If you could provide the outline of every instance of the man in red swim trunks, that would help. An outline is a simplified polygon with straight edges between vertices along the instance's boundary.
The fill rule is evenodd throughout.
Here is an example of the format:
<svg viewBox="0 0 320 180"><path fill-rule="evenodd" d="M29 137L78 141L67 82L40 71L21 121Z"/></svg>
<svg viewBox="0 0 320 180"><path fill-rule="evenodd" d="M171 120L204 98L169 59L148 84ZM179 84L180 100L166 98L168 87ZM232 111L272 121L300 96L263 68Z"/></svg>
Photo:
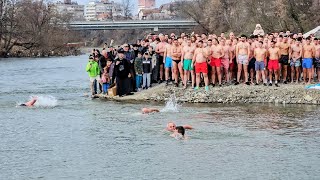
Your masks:
<svg viewBox="0 0 320 180"><path fill-rule="evenodd" d="M209 53L207 49L203 47L203 42L201 39L198 43L198 48L195 50L194 55L192 61L192 65L193 63L195 67L196 79L196 85L195 90L197 90L199 89L200 79L200 73L202 73L204 78L205 86L205 90L207 91L209 90L208 83L209 85L208 74L207 60Z"/></svg>
<svg viewBox="0 0 320 180"><path fill-rule="evenodd" d="M273 41L271 41L270 46L272 46L268 49L269 63L268 62L269 77L270 81L269 86L272 86L272 76L273 72L275 76L275 86L278 87L278 77L279 63L279 59L281 55L280 51L278 47L275 47L275 42Z"/></svg>
<svg viewBox="0 0 320 180"><path fill-rule="evenodd" d="M221 60L223 56L224 58L224 51L222 46L221 46L216 38L215 37L212 41L213 45L211 46L210 53L211 56L209 64L212 66L211 78L213 87L215 86L216 77L216 73L217 73L219 84L219 86L223 86L221 84L222 79L221 76Z"/></svg>

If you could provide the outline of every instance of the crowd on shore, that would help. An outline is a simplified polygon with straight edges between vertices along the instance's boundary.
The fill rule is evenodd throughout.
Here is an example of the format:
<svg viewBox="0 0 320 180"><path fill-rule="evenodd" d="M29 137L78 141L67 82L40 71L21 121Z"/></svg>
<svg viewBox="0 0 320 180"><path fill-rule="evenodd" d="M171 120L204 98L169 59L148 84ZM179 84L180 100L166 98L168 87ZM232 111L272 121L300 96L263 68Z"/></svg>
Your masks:
<svg viewBox="0 0 320 180"><path fill-rule="evenodd" d="M210 84L211 87L244 83L247 85L279 86L280 83L302 83L309 84L315 82L320 82L320 40L312 35L304 38L302 33L292 33L288 31L277 32L265 34L261 26L258 23L253 34L248 37L245 35L236 36L232 31L227 36L224 32L219 35L213 34L190 34L182 33L178 36L172 32L170 35L164 34L150 34L143 39L139 40L134 44L126 44L116 47L105 45L101 52L97 49L94 49L89 57L89 61L86 67L90 77L92 95L97 93L97 84L101 93L107 93L107 89L111 86L117 85L117 95L121 96L130 95L134 92L149 88L155 83L166 83L166 85L172 84L177 87L182 86L184 89L190 86L196 90L203 86L207 92Z"/></svg>

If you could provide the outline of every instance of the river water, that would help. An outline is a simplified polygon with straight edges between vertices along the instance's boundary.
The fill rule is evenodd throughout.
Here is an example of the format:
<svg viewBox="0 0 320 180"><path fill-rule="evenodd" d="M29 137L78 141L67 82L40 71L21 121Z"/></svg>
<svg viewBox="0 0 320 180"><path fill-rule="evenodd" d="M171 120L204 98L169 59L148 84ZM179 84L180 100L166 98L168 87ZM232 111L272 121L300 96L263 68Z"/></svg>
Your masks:
<svg viewBox="0 0 320 180"><path fill-rule="evenodd" d="M320 106L289 106L264 104L260 105L220 105L216 104L204 105L196 105L184 104L178 106L178 113L171 107L164 108L165 104L142 103L128 104L105 101L97 99L92 100L83 95L89 92L89 83L85 68L87 56L38 59L0 59L0 66L0 175L0 180L19 179L169 179L307 179L320 179ZM195 129L187 132L188 140L179 140L169 137L169 133L164 131L167 121L174 121L177 125L188 124L192 125ZM17 107L18 103L26 102L32 94L40 97L39 101L34 108ZM143 115L139 113L140 108L150 106L164 109L161 113L149 115Z"/></svg>

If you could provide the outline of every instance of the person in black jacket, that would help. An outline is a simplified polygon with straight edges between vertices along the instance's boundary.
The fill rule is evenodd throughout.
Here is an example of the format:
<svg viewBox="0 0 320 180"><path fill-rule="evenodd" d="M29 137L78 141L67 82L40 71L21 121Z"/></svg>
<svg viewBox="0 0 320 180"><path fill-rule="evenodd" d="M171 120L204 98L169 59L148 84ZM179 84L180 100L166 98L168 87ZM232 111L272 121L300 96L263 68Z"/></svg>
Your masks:
<svg viewBox="0 0 320 180"><path fill-rule="evenodd" d="M118 57L119 58L115 59L115 63L112 77L116 80L117 90L117 94L121 97L125 95L132 95L131 91L130 90L130 77L131 79L133 72L132 74L130 64L125 57L124 52L123 50L119 50L118 53Z"/></svg>
<svg viewBox="0 0 320 180"><path fill-rule="evenodd" d="M142 62L143 78L143 89L148 89L150 87L151 83L151 78L152 64L152 60L150 56L149 52L145 52L143 58Z"/></svg>
<svg viewBox="0 0 320 180"><path fill-rule="evenodd" d="M104 68L105 68L107 63L105 58L100 52L97 48L95 51L95 55L97 59L98 64L100 69L100 79L101 77L101 76L104 72ZM99 89L100 93L104 92L102 91L102 87L100 83L99 84ZM96 81L95 83L97 83Z"/></svg>

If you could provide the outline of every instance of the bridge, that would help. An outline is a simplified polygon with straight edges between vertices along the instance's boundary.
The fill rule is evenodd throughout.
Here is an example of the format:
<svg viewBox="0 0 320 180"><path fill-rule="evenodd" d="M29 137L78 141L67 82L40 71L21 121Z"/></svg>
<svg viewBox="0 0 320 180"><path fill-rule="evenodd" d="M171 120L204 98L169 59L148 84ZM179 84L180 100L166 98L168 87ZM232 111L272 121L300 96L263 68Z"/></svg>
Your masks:
<svg viewBox="0 0 320 180"><path fill-rule="evenodd" d="M134 21L133 20L129 21L85 21L71 22L69 25L70 28L76 30L119 30L140 29L153 29L154 31L158 31L158 29L190 29L198 25L199 24L194 21L188 20L138 20Z"/></svg>

